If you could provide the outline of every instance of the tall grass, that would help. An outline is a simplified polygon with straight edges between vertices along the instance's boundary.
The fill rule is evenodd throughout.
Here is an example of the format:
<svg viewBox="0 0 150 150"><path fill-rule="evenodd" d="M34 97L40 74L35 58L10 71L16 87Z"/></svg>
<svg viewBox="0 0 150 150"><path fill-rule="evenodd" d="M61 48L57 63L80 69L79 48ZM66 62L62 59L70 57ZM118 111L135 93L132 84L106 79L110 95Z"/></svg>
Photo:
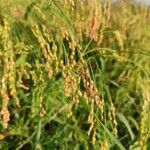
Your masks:
<svg viewBox="0 0 150 150"><path fill-rule="evenodd" d="M18 1L20 0L7 1L3 0L0 4L0 99L0 149L41 149L45 150L58 149L68 149L83 150L100 149L104 150L111 149L123 149L137 150L150 148L150 65L149 61L150 57L150 30L149 19L150 21L149 8L143 5L139 6L135 5L129 1L120 1L116 3L112 3L108 0L103 1L91 0L84 1L76 0L45 0L39 1L27 0Z"/></svg>

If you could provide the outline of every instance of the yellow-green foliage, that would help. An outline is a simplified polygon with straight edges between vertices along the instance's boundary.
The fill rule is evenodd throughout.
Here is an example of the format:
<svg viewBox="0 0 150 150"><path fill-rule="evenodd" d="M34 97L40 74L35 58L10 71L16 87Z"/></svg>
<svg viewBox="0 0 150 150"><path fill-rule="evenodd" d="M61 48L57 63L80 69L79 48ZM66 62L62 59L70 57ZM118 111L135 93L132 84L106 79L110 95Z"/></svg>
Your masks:
<svg viewBox="0 0 150 150"><path fill-rule="evenodd" d="M150 10L146 6L135 5L130 1L120 1L113 3L108 0L103 1L95 0L44 0L40 1L36 0L11 0L7 1L3 0L0 4L0 149L41 149L45 150L56 149L96 149L100 149L104 150L111 149L150 149L150 41L149 43L150 36Z"/></svg>

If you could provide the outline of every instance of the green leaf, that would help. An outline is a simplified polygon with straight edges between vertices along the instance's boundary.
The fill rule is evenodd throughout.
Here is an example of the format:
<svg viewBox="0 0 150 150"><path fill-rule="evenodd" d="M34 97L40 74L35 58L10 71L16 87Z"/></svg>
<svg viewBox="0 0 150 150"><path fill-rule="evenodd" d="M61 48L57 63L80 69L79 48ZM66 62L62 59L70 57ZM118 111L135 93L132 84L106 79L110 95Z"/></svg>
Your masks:
<svg viewBox="0 0 150 150"><path fill-rule="evenodd" d="M99 119L95 113L94 116L96 119L104 129L105 131L111 139L112 140L114 141L116 145L119 145L117 146L121 149L119 150L126 150L126 149L120 142L119 140L118 142L118 140L107 128Z"/></svg>
<svg viewBox="0 0 150 150"><path fill-rule="evenodd" d="M118 118L123 122L126 127L127 128L132 140L134 140L135 136L128 121L125 116L121 113L117 113Z"/></svg>

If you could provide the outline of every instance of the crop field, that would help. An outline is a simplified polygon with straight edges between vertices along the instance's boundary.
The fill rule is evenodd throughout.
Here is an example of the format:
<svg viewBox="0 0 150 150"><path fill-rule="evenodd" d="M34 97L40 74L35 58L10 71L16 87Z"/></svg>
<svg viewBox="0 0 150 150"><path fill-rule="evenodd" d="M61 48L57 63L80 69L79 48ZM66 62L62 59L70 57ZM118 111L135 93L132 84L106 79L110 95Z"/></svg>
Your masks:
<svg viewBox="0 0 150 150"><path fill-rule="evenodd" d="M150 8L142 3L135 3L131 0L120 0L111 2L111 0L0 0L0 150L150 150Z"/></svg>

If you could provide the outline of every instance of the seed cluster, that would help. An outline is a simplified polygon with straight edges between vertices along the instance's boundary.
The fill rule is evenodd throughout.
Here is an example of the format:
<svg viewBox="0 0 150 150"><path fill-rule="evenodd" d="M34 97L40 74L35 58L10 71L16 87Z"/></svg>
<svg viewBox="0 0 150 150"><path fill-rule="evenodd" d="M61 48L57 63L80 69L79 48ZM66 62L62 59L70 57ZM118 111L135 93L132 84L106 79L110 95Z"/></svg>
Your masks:
<svg viewBox="0 0 150 150"><path fill-rule="evenodd" d="M9 38L8 34L9 30L9 25L6 19L4 21L4 26L2 30L2 38L4 45L4 55L3 53L4 58L3 59L4 67L2 71L3 71L3 75L1 79L1 95L3 104L2 107L0 114L3 116L3 125L6 129L7 128L9 120L10 120L10 114L8 110L8 106L9 100L10 99L8 93L9 95L8 91L7 82L8 78L8 74L7 74L9 71L9 64L8 66L9 61L8 57L6 51L7 53L7 50L8 46L7 41Z"/></svg>
<svg viewBox="0 0 150 150"><path fill-rule="evenodd" d="M146 144L147 141L150 135L149 134L149 128L150 124L149 121L146 121L150 119L149 112L150 114L150 97L149 92L150 94L150 89L148 85L149 85L149 81L143 81L147 83L143 85L147 85L145 86L142 85L144 83L142 82L141 87L143 91L143 103L141 112L141 116L140 129L141 134L140 141L140 146L142 150L146 150L147 149Z"/></svg>
<svg viewBox="0 0 150 150"><path fill-rule="evenodd" d="M109 114L109 119L112 121L113 125L113 132L117 137L118 130L117 129L117 125L116 116L115 107L113 103L111 102Z"/></svg>

